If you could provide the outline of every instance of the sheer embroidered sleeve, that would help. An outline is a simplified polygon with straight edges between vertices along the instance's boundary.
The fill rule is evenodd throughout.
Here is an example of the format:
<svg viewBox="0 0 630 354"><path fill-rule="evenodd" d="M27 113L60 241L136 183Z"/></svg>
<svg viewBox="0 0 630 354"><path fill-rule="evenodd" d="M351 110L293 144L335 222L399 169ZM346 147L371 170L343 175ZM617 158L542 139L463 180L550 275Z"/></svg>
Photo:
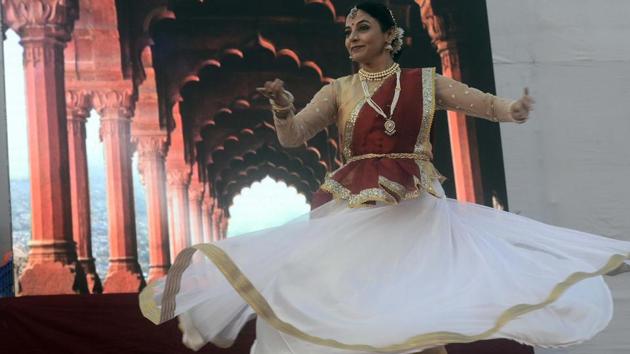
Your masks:
<svg viewBox="0 0 630 354"><path fill-rule="evenodd" d="M301 145L329 125L336 122L337 114L336 89L334 82L322 87L315 95L309 103L299 112L295 113L293 106L285 113L285 117L281 117L279 112L274 111L274 121L277 133L278 139L281 145L287 147L296 147Z"/></svg>
<svg viewBox="0 0 630 354"><path fill-rule="evenodd" d="M497 122L515 122L510 111L510 106L516 101L486 93L453 79L440 75L436 75L435 86L436 84L436 109L452 110L467 113L465 114L485 119Z"/></svg>

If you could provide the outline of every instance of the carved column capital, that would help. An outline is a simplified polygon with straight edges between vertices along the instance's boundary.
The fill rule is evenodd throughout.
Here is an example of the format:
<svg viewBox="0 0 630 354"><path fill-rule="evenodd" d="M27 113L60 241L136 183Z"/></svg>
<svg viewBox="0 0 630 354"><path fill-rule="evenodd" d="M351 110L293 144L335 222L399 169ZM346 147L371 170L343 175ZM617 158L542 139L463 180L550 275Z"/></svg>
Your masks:
<svg viewBox="0 0 630 354"><path fill-rule="evenodd" d="M76 136L85 139L85 124L90 113L91 105L91 92L84 90L66 90L66 97L67 127L68 133L72 136Z"/></svg>
<svg viewBox="0 0 630 354"><path fill-rule="evenodd" d="M177 169L169 169L167 172L167 184L170 186L177 186L188 185L190 182L191 175L190 171L183 170Z"/></svg>
<svg viewBox="0 0 630 354"><path fill-rule="evenodd" d="M23 42L31 40L40 40L54 38L61 42L66 42L70 40L75 21L78 17L79 8L78 4L78 0L2 0L3 17L4 23L18 33L21 37Z"/></svg>
<svg viewBox="0 0 630 354"><path fill-rule="evenodd" d="M204 194L205 189L203 183L202 183L198 181L193 181L190 183L189 190L189 199L196 202L201 202Z"/></svg>
<svg viewBox="0 0 630 354"><path fill-rule="evenodd" d="M138 168L142 184L145 184L145 170L152 168L151 165L160 164L162 171L164 168L164 160L168 148L167 143L166 135L157 135L148 135L132 136L131 141L138 153Z"/></svg>
<svg viewBox="0 0 630 354"><path fill-rule="evenodd" d="M87 90L66 90L66 103L68 120L79 120L83 122L89 117L92 106L92 93Z"/></svg>
<svg viewBox="0 0 630 354"><path fill-rule="evenodd" d="M165 157L167 150L167 139L166 135L139 135L135 136L132 136L132 140L136 145L136 150L139 155L139 159L151 156L157 155L161 157Z"/></svg>
<svg viewBox="0 0 630 354"><path fill-rule="evenodd" d="M130 89L110 89L108 90L97 90L93 92L92 104L102 118L113 119L128 119L132 117L135 107L135 97Z"/></svg>

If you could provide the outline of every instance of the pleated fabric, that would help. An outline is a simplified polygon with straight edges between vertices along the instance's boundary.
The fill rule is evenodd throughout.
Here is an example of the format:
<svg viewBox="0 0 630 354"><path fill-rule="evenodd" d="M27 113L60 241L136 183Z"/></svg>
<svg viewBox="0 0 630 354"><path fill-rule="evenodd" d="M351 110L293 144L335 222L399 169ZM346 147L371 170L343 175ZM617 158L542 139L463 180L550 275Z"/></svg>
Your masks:
<svg viewBox="0 0 630 354"><path fill-rule="evenodd" d="M618 268L630 258L630 243L539 222L526 217L475 204L459 202L445 197L439 198L425 192L419 198L403 201L396 205L382 205L353 209L338 201L332 201L282 226L227 239L216 243L197 245L180 253L167 277L151 284L140 294L143 314L157 324L179 315L186 340L192 348L210 342L223 347L231 345L244 324L257 315L257 339L251 354L308 353L413 353L451 343L470 342L485 339L503 338L538 347L563 347L588 340L606 327L613 313L612 297L601 275ZM433 187L443 193L441 185L437 181Z"/></svg>

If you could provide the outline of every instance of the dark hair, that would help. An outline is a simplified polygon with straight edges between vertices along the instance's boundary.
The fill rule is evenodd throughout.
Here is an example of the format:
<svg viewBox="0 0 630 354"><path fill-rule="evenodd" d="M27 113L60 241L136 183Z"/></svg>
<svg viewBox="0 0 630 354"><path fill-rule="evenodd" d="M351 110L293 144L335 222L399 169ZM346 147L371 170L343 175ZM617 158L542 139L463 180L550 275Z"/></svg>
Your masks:
<svg viewBox="0 0 630 354"><path fill-rule="evenodd" d="M397 27L397 24L389 8L385 4L369 1L364 1L359 3L355 6L358 10L362 10L378 21L380 25L381 29L383 33L389 30L389 29ZM402 49L393 55L393 58L396 62L400 56ZM398 41L394 37L394 42Z"/></svg>

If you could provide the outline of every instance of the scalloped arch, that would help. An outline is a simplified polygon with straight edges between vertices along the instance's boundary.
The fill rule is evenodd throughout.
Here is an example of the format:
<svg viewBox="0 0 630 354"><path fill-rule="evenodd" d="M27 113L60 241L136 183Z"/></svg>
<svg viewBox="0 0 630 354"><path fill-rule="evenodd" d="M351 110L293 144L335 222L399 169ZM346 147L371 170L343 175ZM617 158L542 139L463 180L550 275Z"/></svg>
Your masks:
<svg viewBox="0 0 630 354"><path fill-rule="evenodd" d="M150 34L151 27L156 23L162 20L168 19L169 20L176 20L176 16L174 12L170 10L165 6L161 6L152 10L146 15L142 25L143 33Z"/></svg>

